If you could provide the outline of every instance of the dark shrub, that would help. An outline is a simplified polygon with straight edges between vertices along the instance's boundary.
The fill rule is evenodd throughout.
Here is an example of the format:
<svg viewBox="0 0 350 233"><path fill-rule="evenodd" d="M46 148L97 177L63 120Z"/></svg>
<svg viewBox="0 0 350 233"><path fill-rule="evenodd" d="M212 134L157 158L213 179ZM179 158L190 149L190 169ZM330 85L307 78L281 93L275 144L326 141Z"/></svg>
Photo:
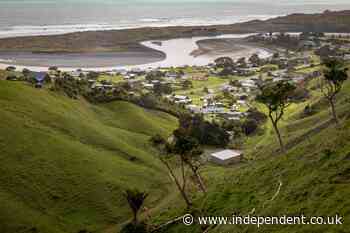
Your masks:
<svg viewBox="0 0 350 233"><path fill-rule="evenodd" d="M157 134L155 135L150 138L150 142L154 145L157 145L164 144L166 141L161 135Z"/></svg>
<svg viewBox="0 0 350 233"><path fill-rule="evenodd" d="M145 224L141 223L137 224L130 223L126 225L121 229L120 233L146 233L148 232L147 227Z"/></svg>
<svg viewBox="0 0 350 233"><path fill-rule="evenodd" d="M247 111L248 115L248 119L250 119L254 120L258 123L262 123L266 122L267 118L267 116L263 113L259 111L255 108L251 108Z"/></svg>
<svg viewBox="0 0 350 233"><path fill-rule="evenodd" d="M209 122L204 120L203 116L198 114L194 116L189 115L185 114L180 116L179 123L180 121L180 126L179 130L185 132L185 134L198 140L201 145L222 146L226 146L229 142L230 135L222 128L218 124Z"/></svg>
<svg viewBox="0 0 350 233"><path fill-rule="evenodd" d="M258 122L256 120L252 119L248 119L244 121L242 125L242 129L244 133L248 136L253 134L254 133L255 133L258 128Z"/></svg>

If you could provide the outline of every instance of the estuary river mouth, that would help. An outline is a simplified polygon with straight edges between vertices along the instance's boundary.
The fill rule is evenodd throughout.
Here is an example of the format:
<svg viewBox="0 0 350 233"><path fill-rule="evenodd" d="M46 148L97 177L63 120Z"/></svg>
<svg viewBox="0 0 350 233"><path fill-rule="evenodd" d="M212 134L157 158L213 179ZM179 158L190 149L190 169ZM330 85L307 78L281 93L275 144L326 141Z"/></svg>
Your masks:
<svg viewBox="0 0 350 233"><path fill-rule="evenodd" d="M229 56L235 58L250 56L255 53L264 58L265 57L271 56L272 52L267 49L251 45L241 44L239 40L252 34L231 34L226 35L202 37L182 38L160 41L148 41L140 43L145 48L139 51L127 52L105 52L83 53L48 53L12 52L0 53L0 69L10 65L16 66L19 69L28 68L34 71L45 71L51 66L56 66L63 70L69 70L84 69L89 70L102 71L120 68L149 68L191 66L203 66L213 62L217 58L221 56Z"/></svg>

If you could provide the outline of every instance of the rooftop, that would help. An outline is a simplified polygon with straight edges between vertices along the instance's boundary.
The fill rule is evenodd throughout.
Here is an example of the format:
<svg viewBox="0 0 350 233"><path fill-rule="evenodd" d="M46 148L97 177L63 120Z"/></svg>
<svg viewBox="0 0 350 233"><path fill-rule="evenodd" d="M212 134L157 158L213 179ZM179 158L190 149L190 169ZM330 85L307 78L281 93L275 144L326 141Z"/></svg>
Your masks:
<svg viewBox="0 0 350 233"><path fill-rule="evenodd" d="M221 152L212 153L211 155L214 157L218 158L222 160L226 160L232 158L237 157L242 155L242 151L236 150L232 150L226 149L228 150L219 151Z"/></svg>

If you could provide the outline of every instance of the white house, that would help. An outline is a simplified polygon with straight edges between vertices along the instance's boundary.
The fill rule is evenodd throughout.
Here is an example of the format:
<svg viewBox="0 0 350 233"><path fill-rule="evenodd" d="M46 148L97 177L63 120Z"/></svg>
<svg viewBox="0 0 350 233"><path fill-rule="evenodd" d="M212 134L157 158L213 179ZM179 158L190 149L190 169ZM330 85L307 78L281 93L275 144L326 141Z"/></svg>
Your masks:
<svg viewBox="0 0 350 233"><path fill-rule="evenodd" d="M192 102L192 99L187 96L178 95L174 95L176 96L173 96L173 101L177 104L188 104Z"/></svg>
<svg viewBox="0 0 350 233"><path fill-rule="evenodd" d="M144 83L142 83L143 87L146 89L150 90L154 89L154 84Z"/></svg>
<svg viewBox="0 0 350 233"><path fill-rule="evenodd" d="M243 154L243 152L238 150L232 150L226 149L228 150L225 150L213 153L209 156L209 160L214 163L221 165L227 165L235 163L239 163L241 161Z"/></svg>
<svg viewBox="0 0 350 233"><path fill-rule="evenodd" d="M209 104L207 103L203 105L202 112L203 114L218 113L224 113L225 111L225 109L223 104L219 102L213 102L215 103L211 103Z"/></svg>

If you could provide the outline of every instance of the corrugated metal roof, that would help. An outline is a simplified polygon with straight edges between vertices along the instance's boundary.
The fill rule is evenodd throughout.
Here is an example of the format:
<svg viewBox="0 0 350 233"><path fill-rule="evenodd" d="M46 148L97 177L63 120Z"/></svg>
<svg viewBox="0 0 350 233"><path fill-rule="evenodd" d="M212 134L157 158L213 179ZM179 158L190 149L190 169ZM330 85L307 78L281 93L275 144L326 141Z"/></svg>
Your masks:
<svg viewBox="0 0 350 233"><path fill-rule="evenodd" d="M222 160L225 160L240 156L242 155L242 151L236 150L224 150L219 152L213 153L212 152L211 156L218 158Z"/></svg>

